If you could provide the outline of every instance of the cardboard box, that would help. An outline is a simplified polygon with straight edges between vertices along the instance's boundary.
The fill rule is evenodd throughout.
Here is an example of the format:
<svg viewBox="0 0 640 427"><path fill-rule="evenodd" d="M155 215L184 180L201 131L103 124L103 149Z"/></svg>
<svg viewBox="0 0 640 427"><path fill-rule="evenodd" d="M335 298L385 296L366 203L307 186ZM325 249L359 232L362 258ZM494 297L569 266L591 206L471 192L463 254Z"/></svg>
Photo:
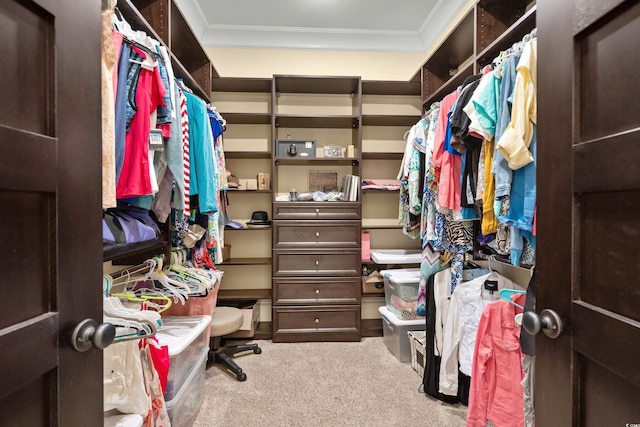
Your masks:
<svg viewBox="0 0 640 427"><path fill-rule="evenodd" d="M362 277L362 285L363 293L367 293L384 294L385 292L384 281L384 277L377 272L378 271L374 271L367 276Z"/></svg>
<svg viewBox="0 0 640 427"><path fill-rule="evenodd" d="M260 172L262 173L258 173L257 182L258 180L258 190L270 190L270 186L271 182L270 173L264 173Z"/></svg>
<svg viewBox="0 0 640 427"><path fill-rule="evenodd" d="M259 320L259 313L260 315L259 305L257 300L219 300L217 305L224 306L230 306L238 308L243 312L243 322L239 330L225 336L225 338L252 338L255 334Z"/></svg>
<svg viewBox="0 0 640 427"><path fill-rule="evenodd" d="M258 180L256 179L247 179L246 184L246 190L258 190Z"/></svg>
<svg viewBox="0 0 640 427"><path fill-rule="evenodd" d="M411 363L414 370L422 377L424 374L424 369L426 361L426 331L408 331L409 338L411 351Z"/></svg>

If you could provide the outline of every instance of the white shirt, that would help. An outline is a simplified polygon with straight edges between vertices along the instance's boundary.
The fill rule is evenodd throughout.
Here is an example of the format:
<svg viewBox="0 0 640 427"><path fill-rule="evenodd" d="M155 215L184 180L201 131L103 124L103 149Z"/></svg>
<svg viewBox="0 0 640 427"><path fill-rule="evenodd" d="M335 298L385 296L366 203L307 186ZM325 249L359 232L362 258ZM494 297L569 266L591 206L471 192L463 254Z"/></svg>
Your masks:
<svg viewBox="0 0 640 427"><path fill-rule="evenodd" d="M449 395L456 395L458 390L458 362L460 371L467 376L472 376L472 368L477 330L482 312L487 304L500 299L499 294L499 289L521 289L510 280L495 272L491 272L470 281L459 284L452 294L444 330L441 366L439 376L439 389L441 393ZM483 288L486 280L498 281L498 291L491 292Z"/></svg>

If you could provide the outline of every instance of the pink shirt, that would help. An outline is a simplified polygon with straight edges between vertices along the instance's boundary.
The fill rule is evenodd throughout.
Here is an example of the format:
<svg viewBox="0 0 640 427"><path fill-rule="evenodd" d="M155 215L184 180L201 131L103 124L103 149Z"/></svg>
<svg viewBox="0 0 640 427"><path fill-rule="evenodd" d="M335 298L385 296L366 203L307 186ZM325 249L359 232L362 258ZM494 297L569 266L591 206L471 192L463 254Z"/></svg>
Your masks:
<svg viewBox="0 0 640 427"><path fill-rule="evenodd" d="M142 68L140 72L135 98L138 109L131 121L129 130L126 135L125 144L125 151L122 169L116 188L117 198L126 198L152 194L152 189L149 172L149 161L148 154L149 136L151 125L150 115L159 105L164 105L163 100L165 90L157 67L152 71Z"/></svg>
<svg viewBox="0 0 640 427"><path fill-rule="evenodd" d="M522 366L522 353L519 340L521 327L515 324L515 316L523 310L506 301L500 300L487 305L481 316L476 339L472 369L469 403L466 423L467 427L484 427L488 419L497 427L519 427L524 426L523 391L521 383L524 373ZM519 294L512 298L518 304L523 306L527 295Z"/></svg>
<svg viewBox="0 0 640 427"><path fill-rule="evenodd" d="M443 149L445 139L449 123L448 114L454 104L460 95L460 91L457 90L444 97L440 104L439 114L436 129L432 161L434 167L440 170L438 188L438 193L437 200L439 205L445 208L453 210L461 210L461 198L460 194L461 188L460 182L461 162L461 156L453 155Z"/></svg>

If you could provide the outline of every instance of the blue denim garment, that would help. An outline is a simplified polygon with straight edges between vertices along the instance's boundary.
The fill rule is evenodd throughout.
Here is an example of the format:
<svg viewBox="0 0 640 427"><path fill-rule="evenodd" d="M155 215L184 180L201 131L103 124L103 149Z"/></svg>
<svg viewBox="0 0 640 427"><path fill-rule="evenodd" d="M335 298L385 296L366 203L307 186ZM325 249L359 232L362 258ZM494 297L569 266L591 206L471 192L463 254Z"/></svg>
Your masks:
<svg viewBox="0 0 640 427"><path fill-rule="evenodd" d="M522 247L522 239L521 232L526 232L523 236L530 236L533 229L533 220L536 203L536 175L537 153L537 128L534 124L532 141L529 148L534 158L533 162L513 172L513 182L511 187L510 204L509 212L504 216L499 218L500 223L505 223L511 227L511 240L512 262L514 258L520 259ZM514 239L519 239L516 243L516 247L514 247ZM513 253L519 249L520 253Z"/></svg>
<svg viewBox="0 0 640 427"><path fill-rule="evenodd" d="M157 109L157 124L167 124L172 122L172 104L170 87L169 82L169 78L167 68L164 64L162 60L158 60L157 62L162 82L165 89L165 94L163 100L165 106L159 106ZM162 58L162 56L159 45L156 45L156 50L159 56Z"/></svg>
<svg viewBox="0 0 640 427"><path fill-rule="evenodd" d="M122 168L124 159L126 130L127 126L126 115L127 93L127 73L131 51L131 47L126 43L122 43L118 67L118 76L117 89L115 103L115 155L116 177L116 183L118 182Z"/></svg>
<svg viewBox="0 0 640 427"><path fill-rule="evenodd" d="M126 130L129 130L131 120L137 111L136 96L136 92L139 78L142 67L140 63L144 60L144 57L135 50L131 48L130 58L127 65L126 82L127 100L126 107Z"/></svg>
<svg viewBox="0 0 640 427"><path fill-rule="evenodd" d="M495 133L495 142L499 141L501 137L511 120L511 111L513 98L513 94L517 72L517 66L522 52L517 52L506 59L503 65L503 69L501 87L498 108L498 116ZM495 176L495 198L498 199L509 195L512 182L512 171L508 166L508 162L499 151L495 148L492 172Z"/></svg>

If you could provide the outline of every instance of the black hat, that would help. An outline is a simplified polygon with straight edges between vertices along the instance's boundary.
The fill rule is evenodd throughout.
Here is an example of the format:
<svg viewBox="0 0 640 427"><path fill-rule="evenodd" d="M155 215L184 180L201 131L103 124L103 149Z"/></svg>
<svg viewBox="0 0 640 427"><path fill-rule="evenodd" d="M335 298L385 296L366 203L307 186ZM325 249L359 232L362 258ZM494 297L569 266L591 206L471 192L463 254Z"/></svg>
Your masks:
<svg viewBox="0 0 640 427"><path fill-rule="evenodd" d="M271 221L268 220L268 216L267 212L263 211L254 211L252 214L251 220L246 224L250 226L252 225L257 226L267 226L271 225Z"/></svg>

